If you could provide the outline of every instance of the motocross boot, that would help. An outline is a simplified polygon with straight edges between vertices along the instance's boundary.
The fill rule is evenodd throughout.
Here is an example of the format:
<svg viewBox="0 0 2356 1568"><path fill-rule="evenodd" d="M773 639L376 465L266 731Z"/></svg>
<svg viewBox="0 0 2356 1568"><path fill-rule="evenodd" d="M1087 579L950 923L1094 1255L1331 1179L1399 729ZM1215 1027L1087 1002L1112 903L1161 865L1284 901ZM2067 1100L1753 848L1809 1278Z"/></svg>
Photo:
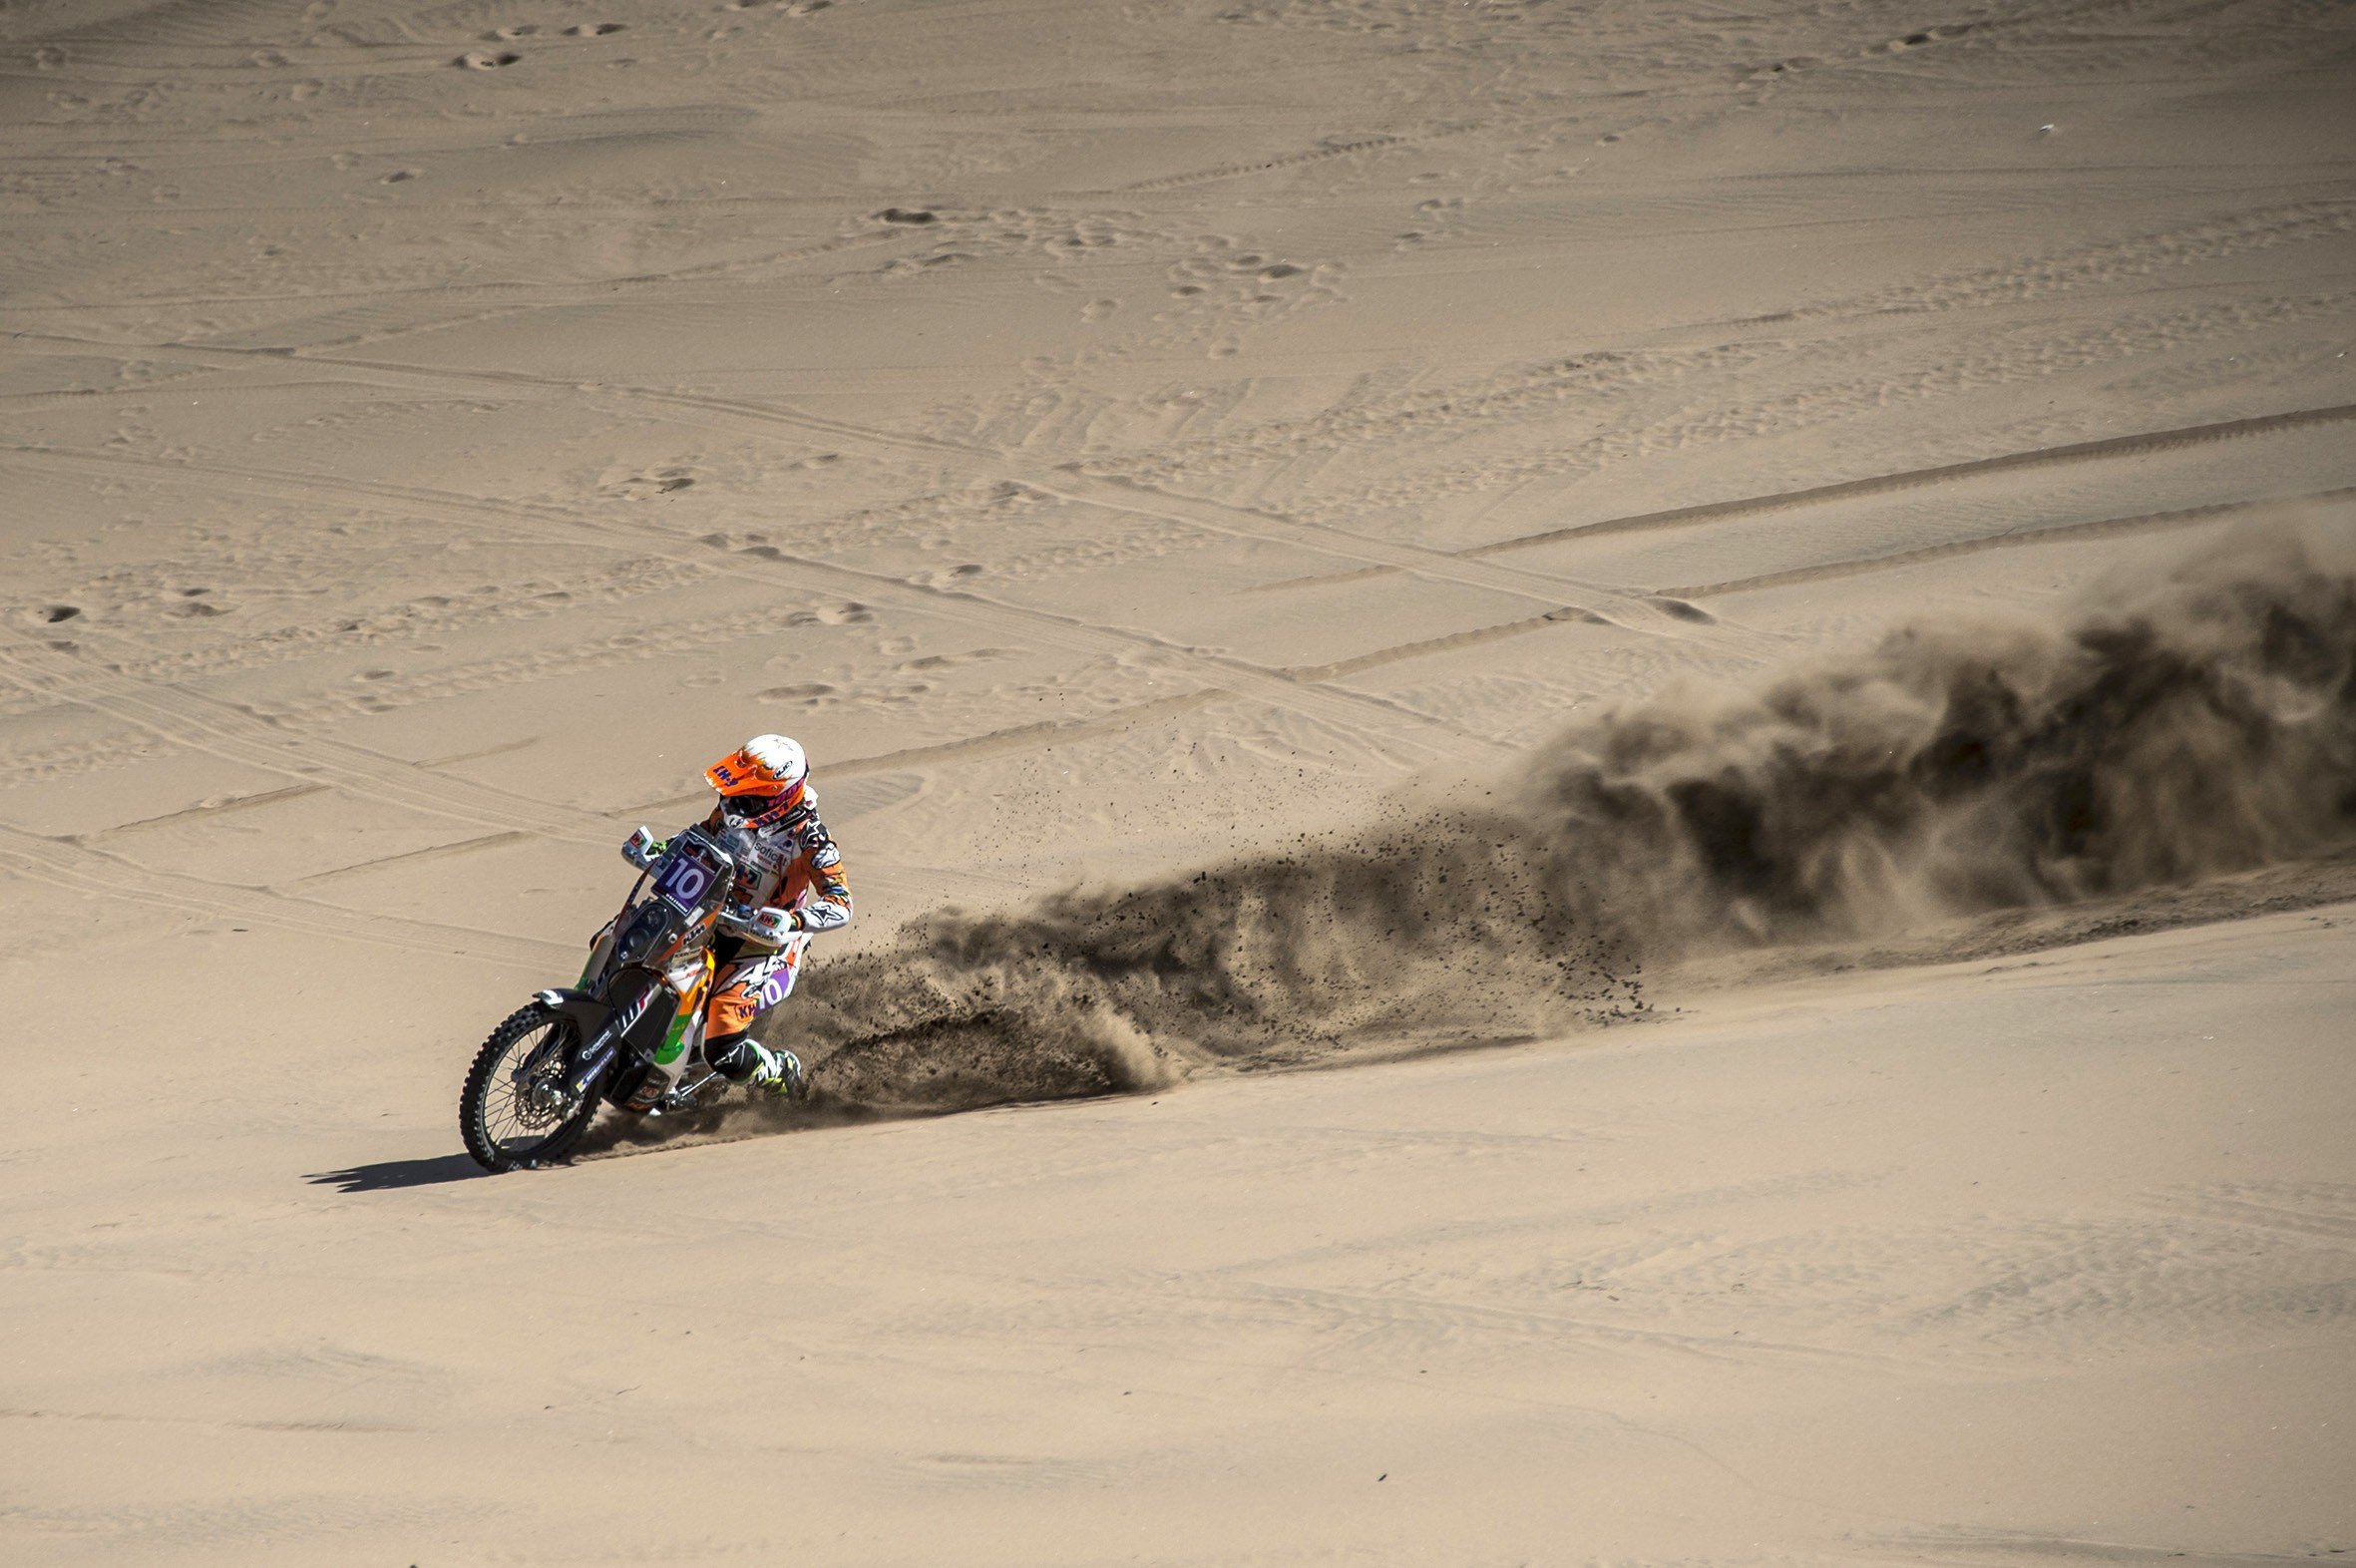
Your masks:
<svg viewBox="0 0 2356 1568"><path fill-rule="evenodd" d="M798 1100L807 1096L807 1082L798 1056L789 1049L781 1047L773 1049L755 1041L748 1042L757 1059L749 1083L782 1098Z"/></svg>

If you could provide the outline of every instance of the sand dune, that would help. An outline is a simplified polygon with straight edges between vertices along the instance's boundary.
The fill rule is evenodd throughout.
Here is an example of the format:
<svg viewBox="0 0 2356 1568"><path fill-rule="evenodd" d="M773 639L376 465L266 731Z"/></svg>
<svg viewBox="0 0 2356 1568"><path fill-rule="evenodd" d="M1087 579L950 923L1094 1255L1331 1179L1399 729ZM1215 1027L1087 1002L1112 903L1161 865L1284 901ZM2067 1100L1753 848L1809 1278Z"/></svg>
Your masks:
<svg viewBox="0 0 2356 1568"><path fill-rule="evenodd" d="M2349 12L2290 0L1597 5L1586 0L1180 0L1167 6L795 0L221 3L13 0L0 24L0 894L19 1110L0 1160L0 1558L29 1562L802 1560L846 1563L2272 1560L2350 1552L2350 1348L2349 551L2356 550L2356 74ZM598 1132L571 1170L471 1180L450 1113L472 1047L531 987L565 979L623 886L619 837L699 812L698 770L759 729L806 741L862 911L774 1025L820 1064L816 1107Z"/></svg>

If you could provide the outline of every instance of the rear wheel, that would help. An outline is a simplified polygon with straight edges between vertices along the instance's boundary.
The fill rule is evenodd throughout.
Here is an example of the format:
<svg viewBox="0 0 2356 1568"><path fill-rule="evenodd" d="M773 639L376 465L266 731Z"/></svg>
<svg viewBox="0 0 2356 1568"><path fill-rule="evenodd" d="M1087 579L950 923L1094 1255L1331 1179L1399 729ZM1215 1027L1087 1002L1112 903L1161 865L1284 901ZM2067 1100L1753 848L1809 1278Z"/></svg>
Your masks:
<svg viewBox="0 0 2356 1568"><path fill-rule="evenodd" d="M579 1031L572 1020L536 1002L516 1011L496 1027L477 1054L464 1086L460 1107L460 1127L470 1156L489 1171L502 1172L558 1161L571 1151L594 1116L599 1099L595 1085L576 1103L566 1094L566 1076Z"/></svg>

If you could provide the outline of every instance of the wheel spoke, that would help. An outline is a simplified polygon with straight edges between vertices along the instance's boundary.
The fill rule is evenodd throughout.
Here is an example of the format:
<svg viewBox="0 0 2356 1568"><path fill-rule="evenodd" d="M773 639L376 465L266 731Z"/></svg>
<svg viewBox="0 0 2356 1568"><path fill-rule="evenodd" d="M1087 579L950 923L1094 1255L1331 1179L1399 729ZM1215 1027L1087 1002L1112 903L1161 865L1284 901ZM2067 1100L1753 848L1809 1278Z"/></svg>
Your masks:
<svg viewBox="0 0 2356 1568"><path fill-rule="evenodd" d="M468 1080L465 1135L477 1158L492 1169L508 1169L570 1146L595 1111L594 1099L586 1104L565 1094L567 1070L577 1031L570 1020L541 1011L528 1011L510 1019L479 1054Z"/></svg>
<svg viewBox="0 0 2356 1568"><path fill-rule="evenodd" d="M533 1091L541 1089L562 1070L561 1025L551 1022L521 1035L504 1055L486 1087L485 1128L495 1146L505 1151L513 1145L541 1141L561 1126L566 1117L532 1100Z"/></svg>

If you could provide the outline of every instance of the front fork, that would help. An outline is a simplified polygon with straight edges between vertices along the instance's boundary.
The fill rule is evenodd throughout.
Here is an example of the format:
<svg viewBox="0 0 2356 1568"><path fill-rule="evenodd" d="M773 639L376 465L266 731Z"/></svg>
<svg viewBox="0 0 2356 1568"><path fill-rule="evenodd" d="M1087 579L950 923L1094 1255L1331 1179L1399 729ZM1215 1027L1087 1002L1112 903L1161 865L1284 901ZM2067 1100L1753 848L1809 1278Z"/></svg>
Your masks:
<svg viewBox="0 0 2356 1568"><path fill-rule="evenodd" d="M618 913L590 939L589 956L576 986L581 989L588 989L599 976L610 959L613 942L620 920Z"/></svg>

